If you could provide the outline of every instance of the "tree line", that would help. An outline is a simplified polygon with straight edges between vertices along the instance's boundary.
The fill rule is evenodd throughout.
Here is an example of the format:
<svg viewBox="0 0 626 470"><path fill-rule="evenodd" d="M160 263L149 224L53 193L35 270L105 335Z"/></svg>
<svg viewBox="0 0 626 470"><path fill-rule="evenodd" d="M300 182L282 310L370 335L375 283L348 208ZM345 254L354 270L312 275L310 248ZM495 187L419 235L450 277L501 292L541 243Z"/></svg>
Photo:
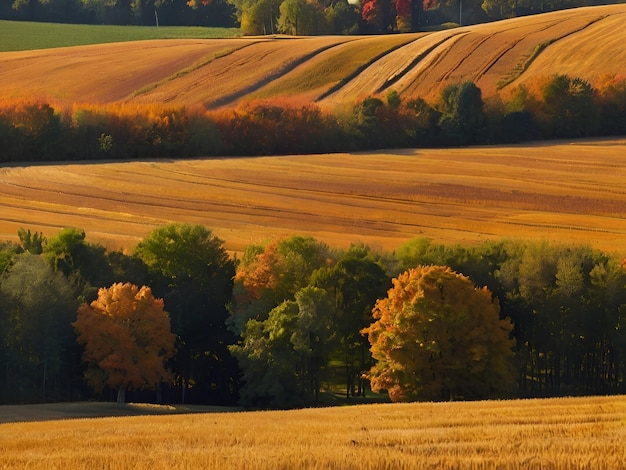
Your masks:
<svg viewBox="0 0 626 470"><path fill-rule="evenodd" d="M240 256L230 256L212 231L201 225L173 224L155 229L128 254L88 242L83 230L65 229L48 240L43 234L20 228L19 241L0 244L0 402L9 403L117 398L122 391L133 399L174 403L239 404L255 407L287 407L343 401L360 402L372 390L387 393L392 400L432 400L626 393L626 260L588 247L515 240L491 241L472 247L442 245L421 237L411 240L392 252L377 251L358 243L346 249L333 248L311 237L295 236L249 245Z"/></svg>
<svg viewBox="0 0 626 470"><path fill-rule="evenodd" d="M403 100L393 89L384 98L370 97L358 102L348 111L331 113L312 103L303 104L283 99L246 102L235 108L211 111L199 108L152 107L76 105L70 109L55 109L47 102L22 100L0 100L0 144L3 150L0 161L19 162L70 160L119 159L212 156L238 156L336 152L392 148L406 148L505 143L516 143L521 141L620 135L626 134L626 78L615 76L601 77L594 87L583 79L557 75L550 77L539 77L523 85L516 86L510 94L483 99L481 91L473 82L447 85L432 103L422 99Z"/></svg>
<svg viewBox="0 0 626 470"><path fill-rule="evenodd" d="M130 25L173 25L228 27L239 26L243 34L272 34L281 33L302 35L374 33L417 31L440 25L466 25L519 16L577 7L608 3L591 0L545 0L538 2L527 0L366 0L359 1L333 0L130 0L112 2L107 0L7 0L0 3L0 18L9 19L71 23Z"/></svg>

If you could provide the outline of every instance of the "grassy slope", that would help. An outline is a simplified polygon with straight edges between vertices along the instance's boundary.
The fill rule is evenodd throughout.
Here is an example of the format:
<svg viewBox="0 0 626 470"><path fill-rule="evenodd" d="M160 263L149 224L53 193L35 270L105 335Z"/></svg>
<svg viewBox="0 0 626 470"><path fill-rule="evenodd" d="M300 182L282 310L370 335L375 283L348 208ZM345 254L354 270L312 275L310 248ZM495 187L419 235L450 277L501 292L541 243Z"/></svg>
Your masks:
<svg viewBox="0 0 626 470"><path fill-rule="evenodd" d="M231 105L239 99L254 96L270 97L285 94L311 100L325 96L322 102L330 105L354 102L357 98L394 89L404 97L432 97L447 83L471 79L477 82L486 98L500 87L526 81L538 74L566 73L593 81L603 74L626 74L626 28L622 27L626 18L626 4L574 9L443 31L371 38L338 36L310 38L185 39L180 42L142 42L141 46L152 53L141 54L138 44L97 45L66 49L0 53L0 97L21 95L47 97L65 103L93 101L100 102L134 101L144 103L174 103L180 105ZM88 30L93 42L115 40L136 29L121 27L117 37L109 27L50 25L51 29L64 27L41 41L51 43L51 36L65 39L70 44L85 43ZM167 28L142 28L132 39L144 38ZM21 37L24 44L30 44L28 29L11 33L12 38ZM183 29L163 35L186 34ZM329 96L325 95L338 84L342 85ZM82 31L74 40L74 27Z"/></svg>
<svg viewBox="0 0 626 470"><path fill-rule="evenodd" d="M176 27L107 26L103 25L82 25L30 22L23 22L0 20L0 52L13 51L21 51L81 45L88 45L115 42L162 39L199 39L236 37L240 34L237 28Z"/></svg>
<svg viewBox="0 0 626 470"><path fill-rule="evenodd" d="M271 236L295 234L311 235L336 247L360 241L391 250L413 237L423 236L447 243L477 243L487 239L523 237L565 242L587 243L596 248L623 253L626 230L626 158L623 140L519 146L430 150L256 158L57 165L0 168L0 239L13 238L20 226L42 231L49 236L66 226L82 227L92 238L114 247L131 247L158 225L174 222L204 223L226 242L226 248L236 251Z"/></svg>
<svg viewBox="0 0 626 470"><path fill-rule="evenodd" d="M99 468L133 469L210 468L249 469L303 468L380 469L452 468L622 468L626 460L626 398L622 396L608 397L499 401L364 405L347 407L264 412L200 414L177 416L148 416L57 421L41 423L0 424L0 464L5 468L53 469L58 468L88 469Z"/></svg>

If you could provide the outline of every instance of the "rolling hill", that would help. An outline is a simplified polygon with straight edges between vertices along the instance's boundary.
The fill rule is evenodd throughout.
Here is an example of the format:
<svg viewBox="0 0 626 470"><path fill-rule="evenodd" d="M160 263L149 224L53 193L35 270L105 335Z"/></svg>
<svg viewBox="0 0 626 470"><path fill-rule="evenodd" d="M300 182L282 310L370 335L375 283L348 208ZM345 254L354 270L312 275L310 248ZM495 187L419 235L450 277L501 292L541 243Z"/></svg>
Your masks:
<svg viewBox="0 0 626 470"><path fill-rule="evenodd" d="M129 248L156 227L171 222L203 223L225 240L228 250L239 251L268 237L295 234L312 235L337 247L360 241L391 250L416 235L448 243L477 243L488 238L519 237L591 244L596 248L622 253L626 227L624 138L610 141L566 142L504 147L379 152L360 154L198 160L0 167L0 239L15 239L19 227L41 230L49 237L67 226L84 228L91 239L115 248ZM474 79L486 96L541 74L566 73L593 81L604 74L626 74L626 4L576 9L430 33L343 37L260 37L216 39L167 39L0 53L0 97L42 97L56 104L89 103L161 103L212 108L233 105L244 99L288 96L332 106L355 102L358 97L395 90L404 97L431 96L447 82Z"/></svg>
<svg viewBox="0 0 626 470"><path fill-rule="evenodd" d="M179 105L202 105L208 108L233 105L242 99L282 96L318 101L323 105L351 104L360 97L396 90L404 98L434 96L446 83L472 80L482 89L484 98L538 75L564 73L593 81L605 74L626 74L626 27L626 4L573 9L435 32L376 36L273 37L157 40L0 53L0 97L38 97L62 104L83 103L167 103Z"/></svg>
<svg viewBox="0 0 626 470"><path fill-rule="evenodd" d="M230 251L242 251L248 244L261 242L267 238L297 234L312 236L339 248L361 242L390 251L414 237L428 237L439 243L475 244L490 239L521 238L583 244L623 255L626 235L625 139L609 141L565 142L519 146L390 151L367 153L251 158L109 162L0 167L0 239L15 239L20 226L53 235L66 226L86 229L89 239L114 248L131 248L154 228L172 222L200 223L212 228Z"/></svg>

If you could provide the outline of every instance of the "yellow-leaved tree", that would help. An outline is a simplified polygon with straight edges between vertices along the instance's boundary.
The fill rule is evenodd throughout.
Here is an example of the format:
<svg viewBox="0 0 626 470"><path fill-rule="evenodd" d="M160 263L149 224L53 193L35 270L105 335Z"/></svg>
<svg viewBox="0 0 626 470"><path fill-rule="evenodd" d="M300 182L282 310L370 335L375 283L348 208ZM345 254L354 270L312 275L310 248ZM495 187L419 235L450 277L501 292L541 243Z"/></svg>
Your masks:
<svg viewBox="0 0 626 470"><path fill-rule="evenodd" d="M420 266L409 270L395 278L386 298L378 300L373 310L374 323L362 330L370 340L372 356L376 361L369 374L372 390L376 392L387 391L392 401L433 400L447 400L453 398L475 399L512 393L514 384L512 325L508 319L501 319L499 305L487 288L477 288L469 278L455 272L448 267L436 266Z"/></svg>
<svg viewBox="0 0 626 470"><path fill-rule="evenodd" d="M171 331L169 314L165 311L162 299L155 299L150 288L146 286L140 287L130 283L117 283L108 288L99 289L98 298L90 304L84 304L79 307L76 321L72 325L78 334L78 342L85 345L84 360L89 365L85 374L88 383L99 391L106 385L118 390L117 401L118 406L125 404L125 393L127 389L139 389L155 387L158 383L170 381L171 375L165 366L165 361L174 354L175 335Z"/></svg>

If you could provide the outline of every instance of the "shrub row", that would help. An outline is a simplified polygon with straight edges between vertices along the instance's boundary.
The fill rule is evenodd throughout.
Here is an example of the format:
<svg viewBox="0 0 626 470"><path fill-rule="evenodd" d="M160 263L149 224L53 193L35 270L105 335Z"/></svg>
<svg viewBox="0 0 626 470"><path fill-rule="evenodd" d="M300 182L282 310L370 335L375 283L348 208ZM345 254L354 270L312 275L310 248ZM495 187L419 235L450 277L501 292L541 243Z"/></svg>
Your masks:
<svg viewBox="0 0 626 470"><path fill-rule="evenodd" d="M526 85L520 85L505 96L497 95L484 102L480 90L471 82L450 85L443 89L437 101L430 103L418 98L404 103L395 91L388 92L386 99L370 97L354 105L350 110L333 114L325 111L315 104L280 100L247 102L234 109L207 111L201 108L113 105L76 105L70 109L55 109L48 103L39 101L11 100L0 101L0 161L11 162L111 159L134 159L172 157L265 155L365 150L388 148L510 143L530 140L619 135L626 134L626 77L605 77L593 87L585 80L558 75L551 77L541 77Z"/></svg>

